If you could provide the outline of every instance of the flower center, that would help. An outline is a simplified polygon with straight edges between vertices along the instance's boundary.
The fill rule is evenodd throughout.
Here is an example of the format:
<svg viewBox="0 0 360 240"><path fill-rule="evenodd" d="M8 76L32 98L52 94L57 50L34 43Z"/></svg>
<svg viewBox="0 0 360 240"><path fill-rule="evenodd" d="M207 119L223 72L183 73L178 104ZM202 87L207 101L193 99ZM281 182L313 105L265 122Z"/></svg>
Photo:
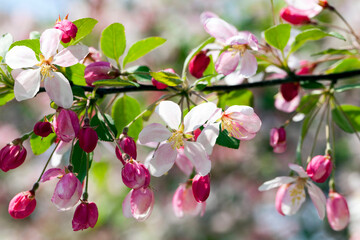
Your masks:
<svg viewBox="0 0 360 240"><path fill-rule="evenodd" d="M235 121L231 118L224 114L223 115L221 118L222 125L222 130L227 130L229 136L232 136L236 138L244 137L245 136L241 131L241 125L243 125L243 122L239 122Z"/></svg>
<svg viewBox="0 0 360 240"><path fill-rule="evenodd" d="M242 56L246 50L247 48L246 44L235 44L237 45L232 45L229 50L231 50L235 52L240 52L241 57Z"/></svg>
<svg viewBox="0 0 360 240"><path fill-rule="evenodd" d="M290 194L292 205L295 205L297 201L298 202L305 197L304 188L306 181L306 179L302 178L298 178L298 179L295 186L290 192Z"/></svg>
<svg viewBox="0 0 360 240"><path fill-rule="evenodd" d="M171 142L171 145L174 150L177 149L178 149L184 146L184 135L182 130L177 130L175 131L174 131L172 135L168 140L168 142Z"/></svg>
<svg viewBox="0 0 360 240"><path fill-rule="evenodd" d="M55 70L57 70L57 68L53 65L50 63L53 61L53 57L48 58L50 59L45 59L45 58L41 53L40 56L40 63L36 65L38 66L42 69L40 69L41 76L42 74L43 79L47 77L52 77L51 72Z"/></svg>

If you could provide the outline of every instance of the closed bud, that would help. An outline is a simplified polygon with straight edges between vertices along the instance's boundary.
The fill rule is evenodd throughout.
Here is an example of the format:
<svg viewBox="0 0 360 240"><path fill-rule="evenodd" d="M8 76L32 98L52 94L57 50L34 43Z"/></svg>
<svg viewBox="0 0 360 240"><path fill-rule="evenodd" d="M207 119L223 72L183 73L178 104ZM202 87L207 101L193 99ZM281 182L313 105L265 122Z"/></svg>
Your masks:
<svg viewBox="0 0 360 240"><path fill-rule="evenodd" d="M299 93L300 89L300 84L298 83L283 83L285 84L281 84L280 88L280 92L284 99L288 102L289 102L295 98Z"/></svg>
<svg viewBox="0 0 360 240"><path fill-rule="evenodd" d="M282 127L278 128L272 128L270 134L270 144L273 148L273 151L276 153L281 153L285 152L287 144L286 143L286 132L284 128Z"/></svg>
<svg viewBox="0 0 360 240"><path fill-rule="evenodd" d="M210 192L210 180L209 175L203 176L197 175L193 178L192 185L192 190L196 201L200 203L205 202L209 196Z"/></svg>
<svg viewBox="0 0 360 240"><path fill-rule="evenodd" d="M53 133L52 127L50 122L37 122L35 125L33 130L35 134L42 137L46 137L50 134Z"/></svg>
<svg viewBox="0 0 360 240"><path fill-rule="evenodd" d="M307 24L311 22L309 17L307 15L303 14L295 9L291 7L286 7L280 10L280 17L284 20L294 25L298 25Z"/></svg>
<svg viewBox="0 0 360 240"><path fill-rule="evenodd" d="M152 81L151 79L153 85L158 89L164 89L168 87L166 84L160 82L153 78L152 77ZM175 72L172 68L167 68L169 69L164 69L163 71L172 73L176 73Z"/></svg>
<svg viewBox="0 0 360 240"><path fill-rule="evenodd" d="M142 163L138 163L138 162L134 160L129 160L124 166L122 170L122 179L124 184L128 187L133 189L137 189L143 187L145 188L149 186L150 180L150 175L149 171Z"/></svg>
<svg viewBox="0 0 360 240"><path fill-rule="evenodd" d="M210 62L210 57L206 55L206 51L201 51L195 55L191 60L189 63L189 71L194 77L199 78L203 77L203 74Z"/></svg>
<svg viewBox="0 0 360 240"><path fill-rule="evenodd" d="M21 143L15 143L17 144L10 143L12 144L8 144L0 150L0 169L4 171L5 172L9 171L10 169L14 169L20 166L25 160L27 153L26 149L23 147ZM16 140L13 142L17 142Z"/></svg>
<svg viewBox="0 0 360 240"><path fill-rule="evenodd" d="M59 139L65 142L69 142L78 136L80 128L79 120L77 115L76 114L76 113L70 110L59 108L57 113L54 118L53 125L56 134Z"/></svg>
<svg viewBox="0 0 360 240"><path fill-rule="evenodd" d="M61 30L63 32L61 40L63 43L67 43L71 41L72 38L73 40L76 36L78 29L76 25L72 22L68 20L67 19L68 16L67 16L62 20L59 18L56 22L54 28L57 29Z"/></svg>
<svg viewBox="0 0 360 240"><path fill-rule="evenodd" d="M118 141L118 143L122 150L132 158L135 159L137 158L137 149L135 141L130 137L124 134L123 137L122 135ZM123 162L124 160L122 156L123 153L121 151L118 147L116 147L115 152L118 159Z"/></svg>
<svg viewBox="0 0 360 240"><path fill-rule="evenodd" d="M119 73L117 69L113 68L109 62L98 61L90 64L85 68L84 75L86 82L89 86L93 86L93 84L95 81L107 79L113 79L119 76Z"/></svg>
<svg viewBox="0 0 360 240"><path fill-rule="evenodd" d="M326 180L330 175L332 171L332 164L331 157L328 155L322 156L324 155L318 155L314 157L313 157L307 166L306 172L311 179L316 182L321 183L325 182Z"/></svg>
<svg viewBox="0 0 360 240"><path fill-rule="evenodd" d="M25 191L27 192L23 192L19 193L10 201L8 211L11 216L16 219L22 219L29 216L34 210L36 206L36 202L35 195L32 191Z"/></svg>
<svg viewBox="0 0 360 240"><path fill-rule="evenodd" d="M98 218L98 209L95 203L91 202L90 203L84 202L80 204L79 204L76 209L74 213L74 216L72 221L72 225L73 231L77 231L86 229L90 227L92 228L96 225Z"/></svg>
<svg viewBox="0 0 360 240"><path fill-rule="evenodd" d="M327 200L326 207L328 221L332 229L336 231L340 231L344 229L345 229L349 222L350 218L349 210L348 207L346 199L341 195L338 193L331 191L330 190L329 197Z"/></svg>
<svg viewBox="0 0 360 240"><path fill-rule="evenodd" d="M93 152L97 144L98 140L98 136L95 130L90 127L89 125L86 125L81 128L78 136L79 140L79 145L84 151L88 153Z"/></svg>

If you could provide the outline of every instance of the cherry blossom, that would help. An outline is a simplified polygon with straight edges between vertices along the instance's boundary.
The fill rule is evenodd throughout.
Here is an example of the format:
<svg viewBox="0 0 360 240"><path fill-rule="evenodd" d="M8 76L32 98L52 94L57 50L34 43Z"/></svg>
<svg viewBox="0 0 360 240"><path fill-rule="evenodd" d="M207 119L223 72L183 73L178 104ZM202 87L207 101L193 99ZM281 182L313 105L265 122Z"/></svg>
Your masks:
<svg viewBox="0 0 360 240"><path fill-rule="evenodd" d="M172 200L172 204L175 215L180 218L184 216L185 215L190 215L195 216L200 214L202 217L204 213L206 208L206 202L200 202L202 203L197 202L193 194L192 188L185 183L179 186L175 192L175 193Z"/></svg>
<svg viewBox="0 0 360 240"><path fill-rule="evenodd" d="M122 205L123 209L123 213L125 217L129 218L133 217L134 218L138 221L143 221L147 219L150 215L152 211L154 203L154 195L152 190L149 187L145 188L132 189L125 198Z"/></svg>

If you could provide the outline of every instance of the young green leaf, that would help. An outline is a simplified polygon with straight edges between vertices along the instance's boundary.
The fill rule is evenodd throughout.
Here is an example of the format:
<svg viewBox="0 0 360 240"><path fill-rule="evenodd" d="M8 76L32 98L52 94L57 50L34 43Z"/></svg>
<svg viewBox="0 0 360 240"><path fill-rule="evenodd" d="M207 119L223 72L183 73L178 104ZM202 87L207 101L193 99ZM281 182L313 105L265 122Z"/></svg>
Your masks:
<svg viewBox="0 0 360 240"><path fill-rule="evenodd" d="M87 153L82 150L79 145L79 141L78 140L74 147L72 157L73 172L76 173L77 173L77 177L81 183L83 181L86 175L87 155ZM88 168L90 169L92 161L93 153L94 152L90 153L89 154L89 159L90 159Z"/></svg>
<svg viewBox="0 0 360 240"><path fill-rule="evenodd" d="M85 81L84 74L85 67L83 64L77 63L79 64L76 64L66 68L65 73L66 78L71 80L75 85L83 86L87 86L86 79Z"/></svg>
<svg viewBox="0 0 360 240"><path fill-rule="evenodd" d="M340 92L338 93L354 89L358 89L360 88L360 84L348 84L350 85L345 85L335 88L335 92Z"/></svg>
<svg viewBox="0 0 360 240"><path fill-rule="evenodd" d="M36 136L38 135L33 134L31 135L30 142L31 148L34 154L35 155L39 155L43 153L53 144L56 139L56 134L54 133L52 133L46 137Z"/></svg>
<svg viewBox="0 0 360 240"><path fill-rule="evenodd" d="M134 82L127 80L123 80L118 78L116 79L110 79L98 80L92 83L95 86L134 86L139 87L140 85Z"/></svg>
<svg viewBox="0 0 360 240"><path fill-rule="evenodd" d="M101 48L104 53L107 57L116 60L118 63L119 57L123 54L125 50L126 44L125 30L123 25L119 23L113 23L103 30L100 41Z"/></svg>
<svg viewBox="0 0 360 240"><path fill-rule="evenodd" d="M309 114L317 105L319 101L321 95L319 94L307 94L309 95L305 95L302 97L300 102L299 105L296 110L298 113Z"/></svg>
<svg viewBox="0 0 360 240"><path fill-rule="evenodd" d="M37 58L40 53L40 41L37 39L25 39L27 40L23 40L17 41L11 44L9 50L15 46L24 46L28 47L34 51Z"/></svg>
<svg viewBox="0 0 360 240"><path fill-rule="evenodd" d="M92 32L92 31L94 27L97 23L98 22L96 19L90 18L84 18L73 21L73 22L77 27L78 30L76 35L75 39L70 39L72 40L68 43L62 43L64 47L66 47L77 44L78 43L85 37Z"/></svg>
<svg viewBox="0 0 360 240"><path fill-rule="evenodd" d="M331 48L320 52L315 53L310 56L328 55L326 54L333 55L354 55L354 52L350 51L351 50L341 49L335 49Z"/></svg>
<svg viewBox="0 0 360 240"><path fill-rule="evenodd" d="M151 78L150 71L151 71L149 67L145 66L135 66L133 67L128 68L125 70L129 73L128 77L129 79L133 79L139 81L144 81L146 82L151 81L152 77Z"/></svg>
<svg viewBox="0 0 360 240"><path fill-rule="evenodd" d="M159 82L163 83L169 86L176 86L182 83L183 82L177 74L169 72L164 71L160 71L158 72L150 72L150 74L153 78Z"/></svg>
<svg viewBox="0 0 360 240"><path fill-rule="evenodd" d="M300 82L301 87L305 89L324 89L325 87L324 85L318 82L314 81L303 81L305 82Z"/></svg>
<svg viewBox="0 0 360 240"><path fill-rule="evenodd" d="M2 106L6 104L6 103L10 101L15 97L14 94L13 90L7 89L0 89L0 106Z"/></svg>
<svg viewBox="0 0 360 240"><path fill-rule="evenodd" d="M253 98L253 93L249 90L242 89L240 90L232 91L228 93L223 93L219 94L218 102L217 106L225 110L226 108L231 106L234 105L242 105L253 106L254 96Z"/></svg>
<svg viewBox="0 0 360 240"><path fill-rule="evenodd" d="M360 60L355 58L347 58L349 59L344 59L339 61L333 66L328 70L325 72L329 74L332 73L339 73L349 71L356 70L360 69Z"/></svg>
<svg viewBox="0 0 360 240"><path fill-rule="evenodd" d="M266 42L270 45L282 51L284 49L288 42L290 38L290 36L291 26L288 24L280 24L267 29L264 33Z"/></svg>
<svg viewBox="0 0 360 240"><path fill-rule="evenodd" d="M100 140L103 141L108 141L112 142L114 140L113 139L106 126L106 122L108 124L111 130L114 134L116 137L117 133L117 130L115 126L114 121L111 116L107 115L109 114L104 114L106 119L98 112L91 120L91 124L90 125L94 128L97 133Z"/></svg>
<svg viewBox="0 0 360 240"><path fill-rule="evenodd" d="M360 131L360 107L351 105L341 105L332 109L332 113L333 121L344 131L348 133L354 133L355 131L358 132Z"/></svg>

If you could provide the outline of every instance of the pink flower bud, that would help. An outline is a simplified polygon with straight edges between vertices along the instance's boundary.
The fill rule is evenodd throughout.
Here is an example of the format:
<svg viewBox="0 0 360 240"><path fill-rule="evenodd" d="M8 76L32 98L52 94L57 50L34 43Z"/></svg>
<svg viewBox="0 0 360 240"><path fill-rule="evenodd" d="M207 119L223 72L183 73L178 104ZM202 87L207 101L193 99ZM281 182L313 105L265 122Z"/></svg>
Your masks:
<svg viewBox="0 0 360 240"><path fill-rule="evenodd" d="M289 6L282 9L281 9L280 13L280 17L286 21L294 25L299 25L306 24L310 23L310 19L307 15L303 14L297 10Z"/></svg>
<svg viewBox="0 0 360 240"><path fill-rule="evenodd" d="M10 201L8 211L11 216L16 219L22 219L30 215L34 210L36 206L36 202L35 195L34 193L30 191L25 191L27 192L23 192L19 193Z"/></svg>
<svg viewBox="0 0 360 240"><path fill-rule="evenodd" d="M129 160L124 166L122 170L122 178L123 182L126 186L130 188L135 189L142 188L140 187L146 188L149 186L150 180L150 175L149 171L142 163L138 163L138 162L134 160Z"/></svg>
<svg viewBox="0 0 360 240"><path fill-rule="evenodd" d="M4 171L5 172L9 171L10 169L14 169L20 166L25 160L27 153L26 149L23 147L21 143L17 143L19 144L8 144L0 150L0 169Z"/></svg>
<svg viewBox="0 0 360 240"><path fill-rule="evenodd" d="M54 193L51 200L60 210L67 210L74 206L79 200L81 196L82 192L82 185L81 183L76 176L72 173L68 173L63 176L56 185Z"/></svg>
<svg viewBox="0 0 360 240"><path fill-rule="evenodd" d="M123 209L123 213L125 217L129 218L133 217L134 218L138 221L143 221L147 219L150 215L152 211L154 203L154 196L153 191L149 188L138 188L140 189L135 189L131 190L125 198L122 205Z"/></svg>
<svg viewBox="0 0 360 240"><path fill-rule="evenodd" d="M326 180L330 175L332 171L332 164L331 157L328 155L322 156L324 155L318 155L314 157L313 157L307 166L306 172L311 179L316 182L321 183L325 182Z"/></svg>
<svg viewBox="0 0 360 240"><path fill-rule="evenodd" d="M79 120L75 112L65 109L59 107L58 112L60 108L60 110L54 117L53 126L56 134L59 139L65 142L69 142L78 136L80 128Z"/></svg>
<svg viewBox="0 0 360 240"><path fill-rule="evenodd" d="M297 96L298 96L300 88L300 84L298 83L283 83L285 84L281 84L280 88L280 92L285 100L288 102L289 102L295 98Z"/></svg>
<svg viewBox="0 0 360 240"><path fill-rule="evenodd" d="M206 51L201 51L193 57L189 63L189 71L194 77L199 78L203 77L203 74L210 62L210 56L209 58L206 54Z"/></svg>
<svg viewBox="0 0 360 240"><path fill-rule="evenodd" d="M272 128L270 134L270 144L273 148L273 151L276 153L281 153L285 152L287 144L286 143L286 132L284 128L282 127L278 128Z"/></svg>
<svg viewBox="0 0 360 240"><path fill-rule="evenodd" d="M76 25L72 22L68 20L67 21L68 16L68 15L62 20L59 18L56 22L54 28L57 29L61 30L63 32L61 41L64 43L67 43L71 41L72 38L73 40L76 36L78 29Z"/></svg>
<svg viewBox="0 0 360 240"><path fill-rule="evenodd" d="M164 89L168 87L166 84L159 82L153 78L152 77L152 81L151 79L153 85L158 89ZM163 71L172 73L176 73L175 72L172 68L167 68L169 69L164 69Z"/></svg>
<svg viewBox="0 0 360 240"><path fill-rule="evenodd" d="M329 196L327 200L326 206L328 222L333 230L338 231L343 230L348 225L350 218L349 210L348 207L346 199L341 195L338 193L330 191Z"/></svg>
<svg viewBox="0 0 360 240"><path fill-rule="evenodd" d="M87 84L92 87L93 82L100 80L109 79L113 79L119 76L119 71L118 73L117 69L113 68L109 62L98 61L90 64L85 68L84 76Z"/></svg>
<svg viewBox="0 0 360 240"><path fill-rule="evenodd" d="M50 122L37 122L35 125L33 130L35 134L42 137L46 137L50 134L53 133L52 127Z"/></svg>
<svg viewBox="0 0 360 240"><path fill-rule="evenodd" d="M200 214L201 216L204 214L206 206L206 202L198 203L195 199L194 195L192 191L187 185L188 184L181 184L177 189L173 197L172 203L174 212L177 217L182 217L187 214L190 215L195 216Z"/></svg>
<svg viewBox="0 0 360 240"><path fill-rule="evenodd" d="M78 135L79 141L79 145L84 151L88 153L93 152L97 144L98 140L98 136L95 130L90 127L89 125L85 125L84 127L80 129L79 136Z"/></svg>
<svg viewBox="0 0 360 240"><path fill-rule="evenodd" d="M90 227L93 229L96 224L98 219L98 209L95 203L91 202L90 203L84 202L80 204L79 204L74 213L74 216L72 222L72 227L74 231L77 231L86 229Z"/></svg>
<svg viewBox="0 0 360 240"><path fill-rule="evenodd" d="M135 141L130 137L126 135L123 135L118 141L118 143L123 151L131 157L131 158L136 159L137 157L137 149ZM121 151L117 146L115 152L118 159L123 162L122 153Z"/></svg>
<svg viewBox="0 0 360 240"><path fill-rule="evenodd" d="M300 69L295 73L298 75L308 75L312 74L314 69L316 66L316 64L312 63L307 62L309 61L303 60L301 61L300 62Z"/></svg>
<svg viewBox="0 0 360 240"><path fill-rule="evenodd" d="M193 178L192 185L192 190L196 201L200 203L205 202L209 196L210 192L210 180L209 175L203 176L197 175Z"/></svg>

